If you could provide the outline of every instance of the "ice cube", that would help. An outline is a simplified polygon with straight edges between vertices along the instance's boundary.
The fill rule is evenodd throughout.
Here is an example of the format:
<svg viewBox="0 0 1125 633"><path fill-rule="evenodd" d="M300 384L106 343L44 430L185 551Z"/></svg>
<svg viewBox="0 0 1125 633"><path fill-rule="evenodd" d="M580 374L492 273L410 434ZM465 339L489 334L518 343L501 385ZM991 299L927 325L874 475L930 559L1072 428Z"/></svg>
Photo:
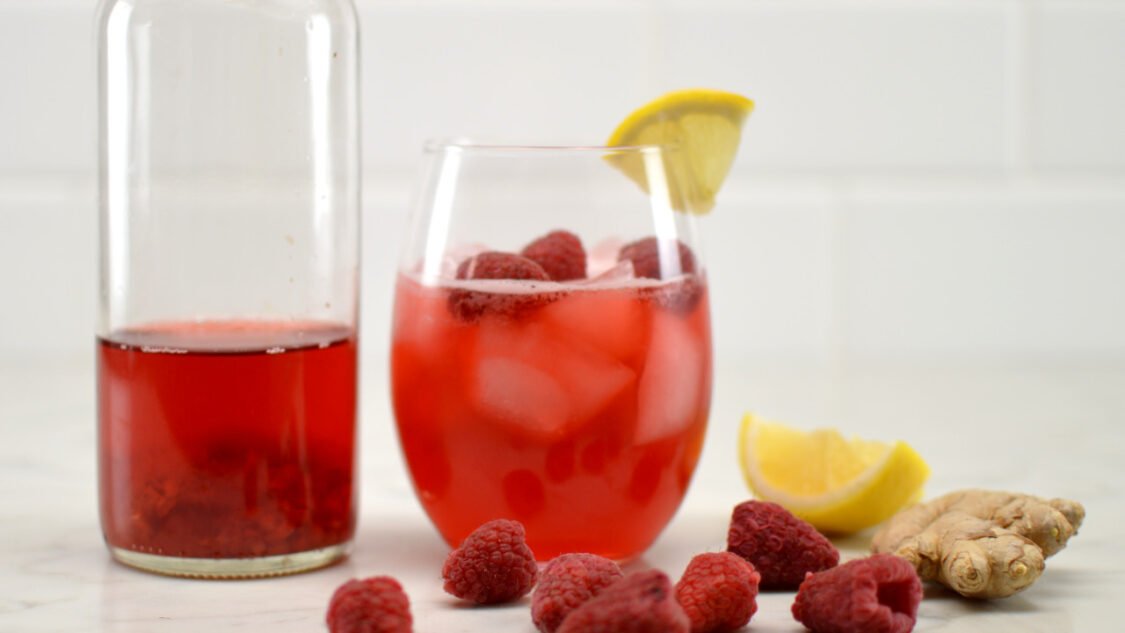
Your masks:
<svg viewBox="0 0 1125 633"><path fill-rule="evenodd" d="M638 298L634 289L621 289L571 293L541 310L541 318L550 328L559 330L572 339L584 343L625 362L631 362L643 353L647 339L649 326L646 307ZM625 262L625 266L631 269L631 263Z"/></svg>
<svg viewBox="0 0 1125 633"><path fill-rule="evenodd" d="M586 343L569 338L562 332L534 323L519 326L509 323L482 324L477 342L478 360L473 390L480 412L503 424L510 425L535 437L556 440L586 424L636 381L635 373L612 356Z"/></svg>
<svg viewBox="0 0 1125 633"><path fill-rule="evenodd" d="M473 396L481 413L507 426L520 427L536 435L554 435L562 429L572 414L570 401L562 385L549 374L531 365L509 357L496 356L481 359L477 367Z"/></svg>
<svg viewBox="0 0 1125 633"><path fill-rule="evenodd" d="M423 285L409 277L401 276L397 282L393 317L392 342L395 347L406 346L421 358L436 359L444 354L450 335L450 329L455 325L448 309L448 299L446 293L440 289Z"/></svg>
<svg viewBox="0 0 1125 633"><path fill-rule="evenodd" d="M461 262L480 253L490 250L487 246L481 243L468 243L450 246L443 256L440 271L440 277L444 279L455 279L457 274L457 270Z"/></svg>
<svg viewBox="0 0 1125 633"><path fill-rule="evenodd" d="M640 381L638 393L638 417L635 438L639 444L655 441L681 432L706 413L709 383L708 351L705 341L693 332L688 321L674 314L658 311L653 318L648 355Z"/></svg>
<svg viewBox="0 0 1125 633"><path fill-rule="evenodd" d="M595 276L576 282L581 285L596 285L611 284L614 282L623 282L631 280L635 278L634 266L632 261L626 260L617 264Z"/></svg>
<svg viewBox="0 0 1125 633"><path fill-rule="evenodd" d="M624 242L617 238L606 238L599 242L591 249L587 252L587 271L589 277L595 277L615 267L618 263L618 254Z"/></svg>

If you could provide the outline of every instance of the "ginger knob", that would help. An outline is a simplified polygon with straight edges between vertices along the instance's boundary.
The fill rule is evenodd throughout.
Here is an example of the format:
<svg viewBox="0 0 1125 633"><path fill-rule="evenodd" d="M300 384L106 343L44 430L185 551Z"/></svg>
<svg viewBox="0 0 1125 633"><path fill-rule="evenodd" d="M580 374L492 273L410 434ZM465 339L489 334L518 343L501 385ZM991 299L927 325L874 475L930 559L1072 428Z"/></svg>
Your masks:
<svg viewBox="0 0 1125 633"><path fill-rule="evenodd" d="M1077 502L1062 499L1045 500L1031 495L981 490L961 490L907 509L892 517L875 535L872 545L873 552L895 554L911 562L923 580L934 580L969 598L988 598L1007 597L1028 587L1038 579L1045 567L1044 559L1061 550L1076 532L1085 515L1084 508Z"/></svg>

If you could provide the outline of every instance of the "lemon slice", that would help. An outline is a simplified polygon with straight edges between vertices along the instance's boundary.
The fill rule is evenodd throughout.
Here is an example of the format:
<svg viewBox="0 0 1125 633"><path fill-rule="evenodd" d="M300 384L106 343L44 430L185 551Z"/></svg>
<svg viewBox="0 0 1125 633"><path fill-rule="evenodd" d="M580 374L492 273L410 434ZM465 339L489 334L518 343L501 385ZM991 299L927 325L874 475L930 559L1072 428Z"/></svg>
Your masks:
<svg viewBox="0 0 1125 633"><path fill-rule="evenodd" d="M669 179L672 206L678 210L705 214L713 208L716 194L726 177L739 147L743 122L755 106L751 100L735 93L706 89L687 89L666 94L633 112L616 129L606 143L611 146L659 145L673 148L668 154L671 169L677 170L676 177ZM649 192L648 171L642 157L634 153L610 154L608 161Z"/></svg>
<svg viewBox="0 0 1125 633"><path fill-rule="evenodd" d="M806 432L758 419L748 413L743 419L739 439L740 462L746 482L757 498L778 503L823 532L851 533L882 523L904 507L920 500L923 486L929 475L929 468L919 454L904 442L885 443L854 438L846 439L836 430L825 429Z"/></svg>

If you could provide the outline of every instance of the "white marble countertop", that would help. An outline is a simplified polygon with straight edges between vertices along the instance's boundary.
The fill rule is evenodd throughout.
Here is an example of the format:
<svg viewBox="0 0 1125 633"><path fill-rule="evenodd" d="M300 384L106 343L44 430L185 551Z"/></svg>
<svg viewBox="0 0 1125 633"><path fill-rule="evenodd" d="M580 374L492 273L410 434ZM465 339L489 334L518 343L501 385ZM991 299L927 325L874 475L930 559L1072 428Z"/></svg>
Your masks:
<svg viewBox="0 0 1125 633"><path fill-rule="evenodd" d="M928 588L915 631L981 632L1040 631L1055 633L1119 629L1125 596L1125 483L1125 367L973 368L892 367L829 371L794 368L719 368L710 432L697 477L680 513L639 565L659 566L675 578L695 552L722 549L730 507L747 497L732 450L738 419L744 408L804 426L835 425L861 436L907 439L926 457L934 471L928 490L933 495L964 486L992 487L1074 498L1087 507L1087 521L1067 549L1048 561L1046 573L1034 587L1012 598L991 602L966 601L935 587ZM440 592L440 569L446 550L412 496L391 426L382 362L369 362L364 366L362 504L354 556L336 567L294 577L249 581L200 581L165 578L127 569L110 561L101 540L96 513L93 373L88 358L59 361L0 358L0 489L3 495L0 542L0 632L77 631L322 631L325 607L333 589L348 577L387 574L397 577L409 593L418 632L495 631L532 632L527 601L499 608L468 608ZM789 614L793 593L763 593L749 631L802 631ZM837 542L845 557L862 555L868 543L862 535Z"/></svg>

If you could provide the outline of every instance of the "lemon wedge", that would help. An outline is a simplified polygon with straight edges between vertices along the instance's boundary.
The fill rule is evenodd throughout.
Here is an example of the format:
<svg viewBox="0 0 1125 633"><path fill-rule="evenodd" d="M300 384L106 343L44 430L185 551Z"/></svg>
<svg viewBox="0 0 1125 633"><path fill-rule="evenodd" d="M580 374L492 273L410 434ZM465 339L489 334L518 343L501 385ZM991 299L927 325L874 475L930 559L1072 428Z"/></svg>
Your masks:
<svg viewBox="0 0 1125 633"><path fill-rule="evenodd" d="M676 177L669 179L672 206L678 210L705 214L714 207L716 194L726 177L738 151L743 123L755 106L750 99L734 93L708 89L688 89L669 93L636 110L621 123L609 138L607 146L657 145L673 148L668 154L669 167L677 171ZM622 153L607 156L608 161L649 192L648 171L642 157L636 154Z"/></svg>
<svg viewBox="0 0 1125 633"><path fill-rule="evenodd" d="M822 532L835 533L851 533L882 523L903 508L920 500L923 486L929 475L929 467L915 450L902 441L887 443L854 438L845 438L836 430L824 429L807 432L759 419L748 413L742 421L739 439L740 462L746 482L757 498L778 503Z"/></svg>

